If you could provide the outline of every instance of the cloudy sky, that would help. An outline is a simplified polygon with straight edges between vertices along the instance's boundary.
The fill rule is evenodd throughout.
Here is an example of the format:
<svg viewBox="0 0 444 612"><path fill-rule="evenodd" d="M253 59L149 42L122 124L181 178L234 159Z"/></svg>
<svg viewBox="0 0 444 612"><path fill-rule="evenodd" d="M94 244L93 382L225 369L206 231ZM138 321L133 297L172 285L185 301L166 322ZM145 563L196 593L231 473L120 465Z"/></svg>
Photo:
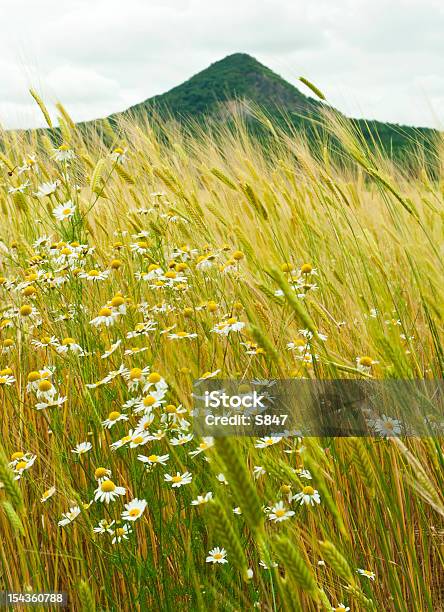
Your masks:
<svg viewBox="0 0 444 612"><path fill-rule="evenodd" d="M41 117L28 93L29 86L35 87L49 105L60 99L76 121L95 118L120 110L171 88L218 59L237 51L249 53L295 85L298 75L304 75L323 89L331 103L350 115L424 126L442 127L444 120L444 74L442 70L444 49L444 2L437 0L124 0L0 0L2 15L0 26L0 124L6 127L28 127L42 125Z"/></svg>

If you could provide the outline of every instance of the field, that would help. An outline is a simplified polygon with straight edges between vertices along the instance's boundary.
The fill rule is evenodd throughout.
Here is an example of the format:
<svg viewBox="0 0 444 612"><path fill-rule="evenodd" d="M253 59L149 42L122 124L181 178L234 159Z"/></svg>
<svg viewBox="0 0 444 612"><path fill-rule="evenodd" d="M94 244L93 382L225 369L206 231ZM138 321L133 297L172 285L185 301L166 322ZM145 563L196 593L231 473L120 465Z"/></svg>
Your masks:
<svg viewBox="0 0 444 612"><path fill-rule="evenodd" d="M66 591L71 610L380 610L395 611L443 610L443 451L440 437L402 439L383 434L377 438L200 438L193 435L192 381L211 377L245 379L308 378L441 379L443 368L443 239L444 206L439 141L432 161L425 162L420 151L404 166L396 165L375 147L371 150L343 117L327 113L317 141L309 146L301 134L287 134L258 116L269 136L260 146L236 114L229 127L184 128L174 124L164 127L127 121L79 130L59 105L61 130L52 141L46 132L0 134L0 195L1 321L0 591Z"/></svg>

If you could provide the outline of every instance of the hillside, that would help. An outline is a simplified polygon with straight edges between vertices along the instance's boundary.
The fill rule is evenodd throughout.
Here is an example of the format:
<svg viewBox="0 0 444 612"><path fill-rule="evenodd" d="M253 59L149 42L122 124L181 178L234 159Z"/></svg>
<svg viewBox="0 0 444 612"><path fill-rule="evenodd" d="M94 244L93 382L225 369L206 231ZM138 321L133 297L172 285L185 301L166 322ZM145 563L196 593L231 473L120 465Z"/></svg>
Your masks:
<svg viewBox="0 0 444 612"><path fill-rule="evenodd" d="M283 114L297 127L309 128L308 117L316 116L322 103L301 93L298 89L252 57L243 53L236 53L212 64L183 83L163 94L152 97L120 113L113 114L109 118L113 123L121 114L139 117L154 111L160 115L171 116L178 120L198 119L220 113L221 106L235 100L247 100L255 103L263 109L275 120L283 124ZM369 142L376 140L382 145L388 154L397 156L411 147L413 142L419 142L426 145L435 132L426 128L416 128L371 120L367 121L357 118L356 122Z"/></svg>

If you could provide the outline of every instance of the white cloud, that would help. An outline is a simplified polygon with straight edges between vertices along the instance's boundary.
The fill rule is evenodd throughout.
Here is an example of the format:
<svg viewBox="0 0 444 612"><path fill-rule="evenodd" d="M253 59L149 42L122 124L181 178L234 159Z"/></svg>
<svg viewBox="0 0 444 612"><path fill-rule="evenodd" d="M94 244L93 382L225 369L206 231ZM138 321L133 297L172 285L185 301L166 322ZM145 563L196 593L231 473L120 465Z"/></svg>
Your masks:
<svg viewBox="0 0 444 612"><path fill-rule="evenodd" d="M120 110L169 89L223 56L238 51L248 52L295 84L300 73L307 76L327 93L330 101L348 114L421 125L437 125L432 108L439 114L444 96L444 81L441 75L441 60L444 50L444 6L440 0L322 0L310 3L299 0L227 0L217 3L204 0L76 0L16 0L8 5L6 18L0 22L0 122L7 127L41 125L41 115L33 107L26 89L34 85L50 104L60 99L76 120L92 118Z"/></svg>

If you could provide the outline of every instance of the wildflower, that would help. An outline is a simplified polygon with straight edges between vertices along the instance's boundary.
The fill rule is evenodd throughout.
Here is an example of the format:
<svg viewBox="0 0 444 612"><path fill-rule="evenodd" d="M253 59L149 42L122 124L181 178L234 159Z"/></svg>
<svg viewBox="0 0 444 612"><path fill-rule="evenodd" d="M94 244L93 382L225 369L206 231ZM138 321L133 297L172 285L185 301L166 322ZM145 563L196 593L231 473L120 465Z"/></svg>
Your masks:
<svg viewBox="0 0 444 612"><path fill-rule="evenodd" d="M314 506L316 502L316 504L320 504L320 496L317 490L310 486L305 486L302 491L296 494L292 498L292 500L299 501L301 505L306 504L304 505L309 505Z"/></svg>
<svg viewBox="0 0 444 612"><path fill-rule="evenodd" d="M103 426L108 429L111 429L116 423L120 421L124 421L128 420L128 417L124 414L121 413L117 411L114 411L110 412L106 420L102 421L102 426Z"/></svg>
<svg viewBox="0 0 444 612"><path fill-rule="evenodd" d="M84 454L92 449L92 444L89 442L83 442L76 445L76 447L70 452L80 455Z"/></svg>
<svg viewBox="0 0 444 612"><path fill-rule="evenodd" d="M153 454L148 456L142 455L138 455L137 459L142 462L149 465L150 466L158 464L162 465L166 465L166 464L169 459L169 454L161 455L160 455Z"/></svg>
<svg viewBox="0 0 444 612"><path fill-rule="evenodd" d="M369 579L373 581L375 580L375 573L369 570L358 568L357 571L357 573L368 578Z"/></svg>
<svg viewBox="0 0 444 612"><path fill-rule="evenodd" d="M267 473L265 469L261 466L254 466L253 471L254 478L257 479Z"/></svg>
<svg viewBox="0 0 444 612"><path fill-rule="evenodd" d="M357 357L356 359L357 367L360 371L368 373L371 369L373 365L378 364L379 362L372 359L371 357L367 356L363 356L361 357Z"/></svg>
<svg viewBox="0 0 444 612"><path fill-rule="evenodd" d="M123 487L116 486L114 482L109 479L105 479L100 482L98 487L95 492L94 500L97 501L108 504L112 501L114 501L118 496L122 496L126 494L126 489Z"/></svg>
<svg viewBox="0 0 444 612"><path fill-rule="evenodd" d="M114 536L112 540L112 544L120 543L122 540L126 540L128 539L128 535L132 533L132 529L131 528L128 524L124 524L123 527L117 527L115 531L114 532Z"/></svg>
<svg viewBox="0 0 444 612"><path fill-rule="evenodd" d="M55 207L52 212L53 216L59 221L61 221L72 218L75 213L76 207L70 199L68 201Z"/></svg>
<svg viewBox="0 0 444 612"><path fill-rule="evenodd" d="M135 431L131 438L129 445L131 449L139 446L144 445L149 441L149 435L145 432Z"/></svg>
<svg viewBox="0 0 444 612"><path fill-rule="evenodd" d="M38 197L44 197L52 195L57 189L60 184L60 183L59 179L54 182L48 182L42 183L39 187L38 191L34 194Z"/></svg>
<svg viewBox="0 0 444 612"><path fill-rule="evenodd" d="M231 317L226 320L218 323L211 331L219 335L223 335L227 336L230 332L235 331L241 331L245 327L245 323L240 321L233 317Z"/></svg>
<svg viewBox="0 0 444 612"><path fill-rule="evenodd" d="M35 461L38 456L28 453L21 456L19 460L11 462L10 465L16 475L14 480L19 480L25 471L31 468Z"/></svg>
<svg viewBox="0 0 444 612"><path fill-rule="evenodd" d="M43 503L47 501L53 496L56 490L55 486L53 486L44 492L40 501Z"/></svg>
<svg viewBox="0 0 444 612"><path fill-rule="evenodd" d="M168 338L171 339L190 339L197 338L197 334L195 333L191 333L183 331L179 331L177 332L168 334Z"/></svg>
<svg viewBox="0 0 444 612"><path fill-rule="evenodd" d="M381 418L375 419L368 422L369 426L378 434L383 437L388 437L397 436L401 435L401 423L399 420L386 416L384 413Z"/></svg>
<svg viewBox="0 0 444 612"><path fill-rule="evenodd" d="M350 611L350 607L346 606L342 603L339 603L337 607L333 607L330 609L334 612L346 612Z"/></svg>
<svg viewBox="0 0 444 612"><path fill-rule="evenodd" d="M208 555L206 558L206 562L216 564L216 563L223 564L228 563L226 556L227 554L225 549L223 548L215 547L209 551Z"/></svg>
<svg viewBox="0 0 444 612"><path fill-rule="evenodd" d="M196 499L191 501L191 505L195 506L202 505L207 503L213 499L213 494L210 490L210 492L208 492L204 495L198 495Z"/></svg>
<svg viewBox="0 0 444 612"><path fill-rule="evenodd" d="M99 481L110 476L111 476L111 470L108 469L103 467L97 467L94 474L95 479Z"/></svg>
<svg viewBox="0 0 444 612"><path fill-rule="evenodd" d="M76 343L74 339L70 337L65 337L61 343L57 345L56 350L59 354L65 354L71 352L77 355L81 356L85 355L83 348L77 343Z"/></svg>
<svg viewBox="0 0 444 612"><path fill-rule="evenodd" d="M171 438L169 442L173 446L181 446L189 442L193 439L193 434L182 434L177 437L173 438Z"/></svg>
<svg viewBox="0 0 444 612"><path fill-rule="evenodd" d="M78 275L79 278L86 279L92 282L97 282L105 280L109 277L110 271L106 270L100 271L96 269L92 269L86 272L80 272Z"/></svg>
<svg viewBox="0 0 444 612"><path fill-rule="evenodd" d="M286 509L282 501L280 501L271 508L271 511L268 516L270 521L271 520L274 522L281 522L288 519L292 516L294 516L295 512L291 510Z"/></svg>
<svg viewBox="0 0 444 612"><path fill-rule="evenodd" d="M81 510L79 506L72 506L67 513L63 513L62 516L63 517L58 523L59 526L65 526L69 524L75 520L77 516L81 513Z"/></svg>
<svg viewBox="0 0 444 612"><path fill-rule="evenodd" d="M265 437L258 439L254 446L257 448L265 448L270 446L276 444L282 440L282 437L274 436L272 437Z"/></svg>
<svg viewBox="0 0 444 612"><path fill-rule="evenodd" d="M192 451L191 450L188 454L193 457L194 457L201 453L210 448L214 445L214 438L212 437L204 437L199 445L196 450Z"/></svg>
<svg viewBox="0 0 444 612"><path fill-rule="evenodd" d="M75 154L73 150L68 147L70 146L63 144L55 150L54 151L52 158L59 162L66 162L71 160L75 158Z"/></svg>
<svg viewBox="0 0 444 612"><path fill-rule="evenodd" d="M178 471L174 477L169 474L165 474L164 480L167 482L171 482L173 488L178 488L186 484L190 484L192 480L192 476L190 472L185 472L181 475Z"/></svg>
<svg viewBox="0 0 444 612"><path fill-rule="evenodd" d="M115 523L115 521L113 521L109 522L107 519L103 519L99 522L98 526L93 528L93 532L101 534L107 533L110 535L114 535L114 531L112 528Z"/></svg>
<svg viewBox="0 0 444 612"><path fill-rule="evenodd" d="M106 327L111 326L114 324L118 316L118 314L114 312L110 309L106 307L100 309L98 316L91 320L90 324L96 327L101 325L105 325Z"/></svg>
<svg viewBox="0 0 444 612"><path fill-rule="evenodd" d="M146 500L135 499L125 505L125 511L122 512L121 516L122 520L134 521L138 519L143 513L147 505Z"/></svg>

